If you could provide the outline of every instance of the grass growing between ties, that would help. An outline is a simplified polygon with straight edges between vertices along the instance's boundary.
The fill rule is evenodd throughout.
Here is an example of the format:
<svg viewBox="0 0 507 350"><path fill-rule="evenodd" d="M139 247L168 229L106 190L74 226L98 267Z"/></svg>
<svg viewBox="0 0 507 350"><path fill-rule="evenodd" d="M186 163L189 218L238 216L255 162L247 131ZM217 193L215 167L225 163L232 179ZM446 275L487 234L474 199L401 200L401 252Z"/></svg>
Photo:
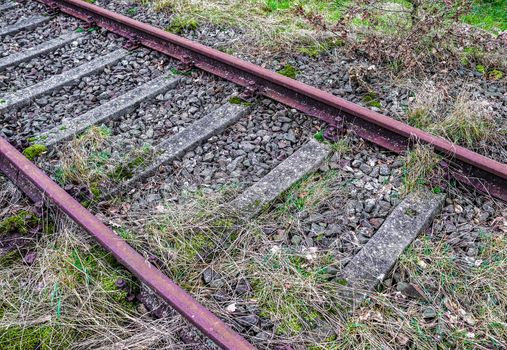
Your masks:
<svg viewBox="0 0 507 350"><path fill-rule="evenodd" d="M415 242L402 256L394 271L378 291L371 292L363 303L352 309L340 292L347 287L339 276L341 266L340 251L332 243L324 248L318 245L318 236L313 243L306 242L301 225L302 218L320 213L339 197L347 198L347 177L339 171L326 170L307 176L283 194L269 212L264 212L256 219L246 221L229 209L229 203L237 194L237 189L228 186L217 192L198 191L182 193L180 201L160 203L150 211L129 209L117 233L153 261L171 278L217 315L237 328L261 350L290 345L294 350L341 349L434 349L438 347L458 349L481 348L492 349L506 347L507 331L504 316L507 311L507 277L502 273L507 266L506 228L481 231L477 239L478 253L472 258L464 255L444 239L423 237ZM140 291L137 282L109 255L63 219L56 216L57 229L41 237L31 249L38 255L31 266L26 265L20 257L0 266L2 293L0 297L0 347L8 349L30 348L35 345L43 349L148 348L178 348L177 336L186 327L179 317L153 318L145 314L141 303L130 301L129 294ZM419 286L423 292L422 298L409 297L398 290L402 282ZM414 159L432 159L425 150L416 148ZM431 167L428 160L427 167L417 173L423 179ZM128 288L117 288L118 280L123 280Z"/></svg>
<svg viewBox="0 0 507 350"><path fill-rule="evenodd" d="M79 198L87 205L101 197L102 190L133 177L135 171L142 169L155 156L153 150L150 146L146 145L123 154L112 153L111 132L108 128L94 126L68 144L63 151L60 164L56 168L54 175L57 181L63 186L67 186L74 195Z"/></svg>
<svg viewBox="0 0 507 350"><path fill-rule="evenodd" d="M441 158L434 151L432 147L424 145L417 144L414 148L407 153L405 165L403 169L403 184L402 193L406 194L425 187L430 184L433 179L438 179L438 169Z"/></svg>

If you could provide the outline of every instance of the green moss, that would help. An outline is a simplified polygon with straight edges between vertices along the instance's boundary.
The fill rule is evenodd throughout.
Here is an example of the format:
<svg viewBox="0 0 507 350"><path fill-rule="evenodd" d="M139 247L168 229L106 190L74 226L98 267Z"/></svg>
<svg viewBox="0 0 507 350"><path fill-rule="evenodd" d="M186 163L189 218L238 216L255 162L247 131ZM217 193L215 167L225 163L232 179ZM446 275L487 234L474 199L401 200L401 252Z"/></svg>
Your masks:
<svg viewBox="0 0 507 350"><path fill-rule="evenodd" d="M499 80L503 78L504 74L502 71L496 69L492 69L487 73L487 77L492 80Z"/></svg>
<svg viewBox="0 0 507 350"><path fill-rule="evenodd" d="M170 24L166 29L166 31L176 34L183 34L184 32L196 30L199 26L198 21L191 17L181 16L175 16L172 20Z"/></svg>
<svg viewBox="0 0 507 350"><path fill-rule="evenodd" d="M486 71L486 69L484 65L479 64L477 65L476 66L476 71L482 74L484 74Z"/></svg>
<svg viewBox="0 0 507 350"><path fill-rule="evenodd" d="M30 146L23 150L23 155L27 158L32 161L36 158L40 156L42 154L47 151L47 147L44 145L39 144L35 144L31 146Z"/></svg>
<svg viewBox="0 0 507 350"><path fill-rule="evenodd" d="M127 290L118 288L116 282L120 279L126 280L123 276L117 275L113 275L115 276L108 277L100 281L100 284L105 293L116 303L122 305L124 309L133 310L134 308L134 304L128 301L127 298L128 294Z"/></svg>
<svg viewBox="0 0 507 350"><path fill-rule="evenodd" d="M69 347L72 336L68 333L74 333L69 327L56 327L48 325L39 325L41 326L27 327L23 328L19 326L0 328L0 348L4 350L36 349L41 350L63 349Z"/></svg>
<svg viewBox="0 0 507 350"><path fill-rule="evenodd" d="M295 67L289 64L287 64L281 69L277 71L277 73L290 78L295 79L296 79L297 76L299 72L298 71Z"/></svg>
<svg viewBox="0 0 507 350"><path fill-rule="evenodd" d="M23 234L24 235L29 233L30 229L34 228L40 223L40 219L31 213L24 210L21 210L15 215L7 218L0 222L0 235L15 233Z"/></svg>
<svg viewBox="0 0 507 350"><path fill-rule="evenodd" d="M377 94L374 92L369 92L368 94L364 95L362 99L365 104L369 107L373 107L380 108L382 107L381 102L377 100L378 98Z"/></svg>
<svg viewBox="0 0 507 350"><path fill-rule="evenodd" d="M241 98L237 96L234 96L229 99L229 103L239 105L249 106L253 104L250 102L245 101L241 99Z"/></svg>

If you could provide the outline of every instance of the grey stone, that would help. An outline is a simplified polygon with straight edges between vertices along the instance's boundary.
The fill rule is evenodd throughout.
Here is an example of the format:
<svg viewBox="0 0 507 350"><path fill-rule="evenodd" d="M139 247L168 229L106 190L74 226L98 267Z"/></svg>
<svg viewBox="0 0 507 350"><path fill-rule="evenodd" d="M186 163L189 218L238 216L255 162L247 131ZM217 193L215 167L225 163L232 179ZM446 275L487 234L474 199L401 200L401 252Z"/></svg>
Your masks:
<svg viewBox="0 0 507 350"><path fill-rule="evenodd" d="M399 292L406 296L414 299L418 299L422 300L426 299L424 292L420 287L414 284L409 283L405 282L399 282L396 287Z"/></svg>
<svg viewBox="0 0 507 350"><path fill-rule="evenodd" d="M386 164L382 164L379 169L379 174L383 176L387 176L390 175L390 169Z"/></svg>
<svg viewBox="0 0 507 350"><path fill-rule="evenodd" d="M6 11L14 8L17 7L17 3L15 2L7 2L0 5L0 11Z"/></svg>
<svg viewBox="0 0 507 350"><path fill-rule="evenodd" d="M436 310L432 307L425 307L423 310L423 311L422 315L424 319L432 319L436 317L437 315Z"/></svg>
<svg viewBox="0 0 507 350"><path fill-rule="evenodd" d="M245 316L240 316L235 319L238 323L239 324L244 327L249 328L256 326L259 322L259 317L256 315L247 315Z"/></svg>
<svg viewBox="0 0 507 350"><path fill-rule="evenodd" d="M367 174L367 175L371 173L372 169L372 167L371 167L365 163L362 163L359 168L363 173Z"/></svg>

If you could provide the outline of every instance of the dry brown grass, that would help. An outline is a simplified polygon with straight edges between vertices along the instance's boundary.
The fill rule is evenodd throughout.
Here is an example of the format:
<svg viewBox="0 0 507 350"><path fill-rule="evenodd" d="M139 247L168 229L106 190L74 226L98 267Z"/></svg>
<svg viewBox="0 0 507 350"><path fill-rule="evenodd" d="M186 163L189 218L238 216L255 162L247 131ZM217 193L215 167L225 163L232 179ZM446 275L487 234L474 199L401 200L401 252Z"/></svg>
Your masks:
<svg viewBox="0 0 507 350"><path fill-rule="evenodd" d="M387 349L482 348L505 347L507 327L503 319L507 303L507 280L502 272L507 266L505 243L506 223L500 220L496 231L485 231L480 237L480 253L472 263L455 252L444 239L422 238L402 256L394 274L389 276L383 290L370 293L364 304L349 310L347 301L340 297L341 281L332 277L331 269L341 268L333 249L311 249L289 243L289 233L298 229L300 213L314 211L331 196L339 195L339 191L329 191L330 178L319 175L308 178L286 193L274 210L249 223L224 213L235 190L212 194L200 192L188 196L180 204L168 203L156 206L148 217L145 211L128 211L128 217L117 231L140 251L156 255L162 269L220 317L233 324L239 315L254 313L274 325L263 340L253 337L258 329L243 330L245 336L262 349L271 349L280 344L289 344L295 349ZM33 249L39 255L33 266L27 266L20 260L1 267L3 295L0 299L0 345L7 349L28 348L34 338L46 348L106 349L116 347L129 349L178 348L175 336L185 325L179 317L156 320L141 314L136 306L125 301L125 292L111 287L118 278L126 280L131 287L137 286L131 276L64 219L54 214L58 227L55 233L42 236ZM427 300L416 300L404 297L396 289L396 281L408 281L421 286L427 296ZM214 284L208 285L202 279L203 270L210 268L219 276ZM422 317L423 310L429 306L437 310L433 319ZM239 292L238 286L245 283L249 286L243 294ZM122 222L117 218L111 218L112 222Z"/></svg>
<svg viewBox="0 0 507 350"><path fill-rule="evenodd" d="M472 94L472 87L464 87L456 97L451 96L445 87L436 85L429 81L422 81L415 90L415 98L410 103L406 121L411 125L447 139L457 144L468 148L477 150L500 145L505 131L494 119L488 102Z"/></svg>

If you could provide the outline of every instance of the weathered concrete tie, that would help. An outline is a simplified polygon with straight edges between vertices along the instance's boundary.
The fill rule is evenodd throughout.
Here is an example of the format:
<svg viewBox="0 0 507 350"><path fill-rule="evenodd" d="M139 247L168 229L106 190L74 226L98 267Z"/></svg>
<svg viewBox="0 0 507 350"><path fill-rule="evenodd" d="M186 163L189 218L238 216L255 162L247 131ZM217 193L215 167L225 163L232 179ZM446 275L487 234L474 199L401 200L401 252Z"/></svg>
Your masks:
<svg viewBox="0 0 507 350"><path fill-rule="evenodd" d="M183 156L184 154L211 137L219 133L240 119L248 112L250 108L246 106L227 103L227 104L211 112L211 113L196 121L180 132L161 142L156 148L157 158L145 169L137 173L131 178L104 195L104 199L129 188L135 183L156 173L160 166L167 164Z"/></svg>
<svg viewBox="0 0 507 350"><path fill-rule="evenodd" d="M394 209L374 235L343 269L341 276L346 282L347 292L355 302L361 301L367 292L373 290L385 277L393 267L401 254L412 242L415 238L431 224L435 216L440 212L445 200L445 194L436 194L425 191L411 193Z"/></svg>
<svg viewBox="0 0 507 350"><path fill-rule="evenodd" d="M245 191L232 202L232 208L238 211L241 216L249 218L255 216L264 208L303 177L313 171L328 157L331 152L330 147L312 139L276 167L259 181Z"/></svg>
<svg viewBox="0 0 507 350"><path fill-rule="evenodd" d="M0 37L8 35L12 35L24 30L29 30L49 21L51 17L41 16L32 16L34 17L25 18L11 25L0 28Z"/></svg>
<svg viewBox="0 0 507 350"><path fill-rule="evenodd" d="M81 33L73 32L69 32L53 39L47 41L41 44L28 49L5 57L0 59L0 71L1 71L10 66L13 66L18 64L29 60L33 58L55 50L65 45L70 43L81 36Z"/></svg>
<svg viewBox="0 0 507 350"><path fill-rule="evenodd" d="M67 85L71 85L83 77L90 75L105 68L107 66L115 63L127 55L128 51L120 49L107 55L103 56L81 65L75 68L54 76L46 80L26 88L0 97L0 112L4 112L8 109L25 105L31 102L33 99L45 94L48 94L55 90Z"/></svg>

